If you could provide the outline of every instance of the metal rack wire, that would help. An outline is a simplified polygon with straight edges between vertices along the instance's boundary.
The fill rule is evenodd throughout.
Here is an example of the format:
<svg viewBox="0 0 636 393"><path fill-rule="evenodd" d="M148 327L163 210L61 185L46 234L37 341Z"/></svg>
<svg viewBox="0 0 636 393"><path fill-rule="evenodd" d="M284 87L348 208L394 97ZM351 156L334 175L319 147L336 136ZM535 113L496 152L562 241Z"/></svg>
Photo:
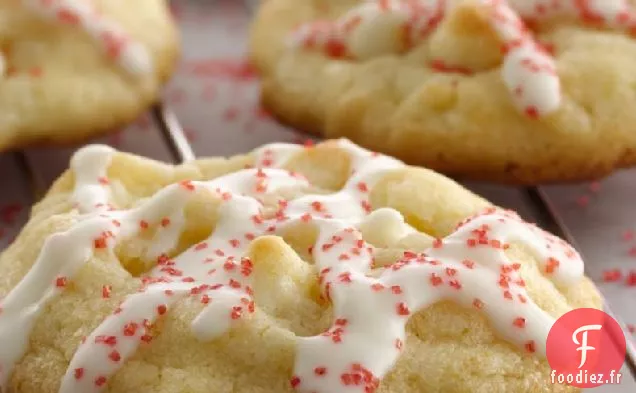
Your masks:
<svg viewBox="0 0 636 393"><path fill-rule="evenodd" d="M151 108L151 115L168 147L174 163L181 163L197 159L195 154L185 135L184 131L177 118L169 107L164 103L160 103ZM568 242L578 250L580 250L573 236L541 187L528 187L523 190L534 211L538 221L537 224L546 230L559 236ZM19 151L15 153L16 160L31 186L35 199L39 199L45 193L46 185L39 176L37 170L24 152ZM627 341L627 351L625 363L632 377L636 382L636 347L624 324L619 321L623 329L623 333ZM244 0L246 8L252 13L257 1ZM609 315L618 320L607 301L604 301L604 309Z"/></svg>

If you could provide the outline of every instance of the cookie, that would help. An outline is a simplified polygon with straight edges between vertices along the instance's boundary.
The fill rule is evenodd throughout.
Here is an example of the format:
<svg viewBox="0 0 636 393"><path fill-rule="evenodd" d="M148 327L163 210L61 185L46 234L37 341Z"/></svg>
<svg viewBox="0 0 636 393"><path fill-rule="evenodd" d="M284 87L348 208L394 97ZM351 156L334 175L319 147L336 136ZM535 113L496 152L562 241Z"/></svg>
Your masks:
<svg viewBox="0 0 636 393"><path fill-rule="evenodd" d="M636 67L636 43L631 36L636 30L636 7L622 0L594 1L559 0L555 1L433 0L390 1L318 0L310 1L272 0L262 4L251 31L251 56L263 79L262 102L279 120L300 130L330 138L345 137L361 145L458 178L521 184L594 179L636 163Z"/></svg>
<svg viewBox="0 0 636 393"><path fill-rule="evenodd" d="M601 299L593 283L583 275L583 263L575 250L561 240L478 197L446 177L364 149L347 140L333 140L311 147L283 144L266 145L244 156L200 160L175 167L94 145L80 149L72 158L71 167L34 208L28 225L0 258L0 384L3 392L198 392L380 392L574 392L578 389L550 383L550 369L545 358L547 333L557 317L576 307L601 308Z"/></svg>
<svg viewBox="0 0 636 393"><path fill-rule="evenodd" d="M83 140L91 136L112 131L134 120L158 99L162 84L168 80L173 71L179 52L178 33L165 0L142 0L131 2L123 0L53 0L47 1L25 0L5 0L0 3L0 17L3 21L0 31L0 104L3 109L0 119L0 151L37 143L65 143Z"/></svg>

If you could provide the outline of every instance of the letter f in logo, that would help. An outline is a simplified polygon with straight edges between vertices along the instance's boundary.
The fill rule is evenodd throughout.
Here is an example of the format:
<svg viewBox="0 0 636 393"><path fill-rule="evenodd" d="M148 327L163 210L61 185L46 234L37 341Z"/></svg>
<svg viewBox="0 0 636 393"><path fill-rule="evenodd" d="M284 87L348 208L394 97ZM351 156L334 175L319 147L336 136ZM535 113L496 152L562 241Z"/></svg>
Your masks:
<svg viewBox="0 0 636 393"><path fill-rule="evenodd" d="M582 326L573 332L572 339L575 344L580 345L577 349L577 351L581 351L581 363L578 368L582 368L586 362L587 358L587 352L591 350L597 349L588 345L588 332L591 330L601 330L602 326L600 325L585 325L587 326ZM580 342L577 337L581 333L582 338Z"/></svg>

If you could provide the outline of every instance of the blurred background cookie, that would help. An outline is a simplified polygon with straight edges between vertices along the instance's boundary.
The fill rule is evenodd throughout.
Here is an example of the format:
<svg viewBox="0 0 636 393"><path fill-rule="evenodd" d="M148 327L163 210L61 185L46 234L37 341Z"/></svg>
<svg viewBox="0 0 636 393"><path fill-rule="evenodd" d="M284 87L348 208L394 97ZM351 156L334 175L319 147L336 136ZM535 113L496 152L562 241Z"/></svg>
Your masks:
<svg viewBox="0 0 636 393"><path fill-rule="evenodd" d="M0 118L0 151L35 143L47 143L56 144L82 140L87 137L116 129L134 120L157 99L161 86L170 77L179 54L178 34L165 0L92 0L88 1L68 0L1 0L0 5L0 104L2 111Z"/></svg>
<svg viewBox="0 0 636 393"><path fill-rule="evenodd" d="M591 179L606 175L616 168L630 166L636 162L636 42L630 36L636 28L635 8L620 0L586 2L570 1L439 1L435 0L401 1L270 0L262 5L252 29L251 45L252 57L264 79L261 101L280 120L304 131L328 137L345 136L367 147L459 177L526 184Z"/></svg>

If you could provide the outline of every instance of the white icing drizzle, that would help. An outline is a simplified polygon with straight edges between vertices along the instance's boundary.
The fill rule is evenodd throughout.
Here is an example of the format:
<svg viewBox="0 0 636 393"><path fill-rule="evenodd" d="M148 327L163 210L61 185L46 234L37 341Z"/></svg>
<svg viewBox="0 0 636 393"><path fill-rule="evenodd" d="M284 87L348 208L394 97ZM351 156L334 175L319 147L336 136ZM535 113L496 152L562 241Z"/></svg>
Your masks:
<svg viewBox="0 0 636 393"><path fill-rule="evenodd" d="M403 258L388 267L373 267L374 248L362 238L360 229L372 225L392 226L400 237L415 232L395 209L385 208L372 211L367 195L377 181L389 172L405 167L400 161L365 150L343 139L337 145L349 154L353 173L341 190L327 195L306 195L290 200L280 200L276 213L266 215L261 198L282 189L306 190L309 185L306 178L279 168L304 148L283 143L265 146L256 152L256 168L246 169L206 182L186 181L166 187L131 210L107 210L109 181L105 181L113 150L102 146L90 146L78 151L71 162L77 183L73 197L82 214L68 231L49 236L31 270L0 304L0 387L6 388L11 371L27 350L30 332L46 304L64 289L79 269L96 253L112 250L117 243L152 228L157 230L154 240L158 264L141 278L142 289L131 295L80 344L61 383L60 393L103 391L109 379L141 345L152 345L152 325L178 301L189 297L205 306L192 323L192 334L201 341L214 340L233 326L234 322L255 311L251 277L254 266L246 256L251 241L258 236L278 233L293 224L315 225L319 233L312 252L324 298L333 302L334 322L329 330L320 336L299 338L292 386L305 393L372 392L396 361L404 345L408 316L444 298L483 311L503 338L533 353L544 354L547 334L554 320L530 299L518 271L520 266L509 261L504 252L510 242L520 242L533 252L546 276L562 286L578 282L583 273L583 265L577 253L561 240L521 220L515 213L491 209L465 221L449 236L435 241L433 247L424 253L405 252ZM192 196L202 192L213 193L220 202L218 222L210 237L172 258L167 257L181 233L181 223L168 217L178 217Z"/></svg>
<svg viewBox="0 0 636 393"><path fill-rule="evenodd" d="M108 57L117 62L124 69L133 75L152 73L153 66L150 54L142 44L131 39L121 26L115 22L100 15L93 5L91 0L20 0L24 6L42 18L65 25L77 26L82 29L94 39L102 48Z"/></svg>
<svg viewBox="0 0 636 393"><path fill-rule="evenodd" d="M627 0L481 0L479 6L487 10L488 22L502 42L504 56L501 70L503 80L516 107L530 118L545 117L559 109L562 100L561 87L554 58L543 46L536 41L522 19L535 21L561 15L576 17L586 23L600 24L617 30L633 30L636 26L636 15ZM290 35L289 44L293 47L318 48L335 58L346 57L362 60L389 53L399 53L417 46L434 30L448 13L458 2L446 0L368 0L355 7L336 21L317 21L302 25ZM472 72L457 65L443 65L436 61L431 66L439 71L456 71L466 74Z"/></svg>
<svg viewBox="0 0 636 393"><path fill-rule="evenodd" d="M95 209L108 209L110 199L110 188L105 186L109 184L107 173L108 168L115 150L109 146L101 145L97 145L89 149L80 149L73 155L70 165L76 184L80 184L83 186L74 188L73 200L81 212L89 212Z"/></svg>

